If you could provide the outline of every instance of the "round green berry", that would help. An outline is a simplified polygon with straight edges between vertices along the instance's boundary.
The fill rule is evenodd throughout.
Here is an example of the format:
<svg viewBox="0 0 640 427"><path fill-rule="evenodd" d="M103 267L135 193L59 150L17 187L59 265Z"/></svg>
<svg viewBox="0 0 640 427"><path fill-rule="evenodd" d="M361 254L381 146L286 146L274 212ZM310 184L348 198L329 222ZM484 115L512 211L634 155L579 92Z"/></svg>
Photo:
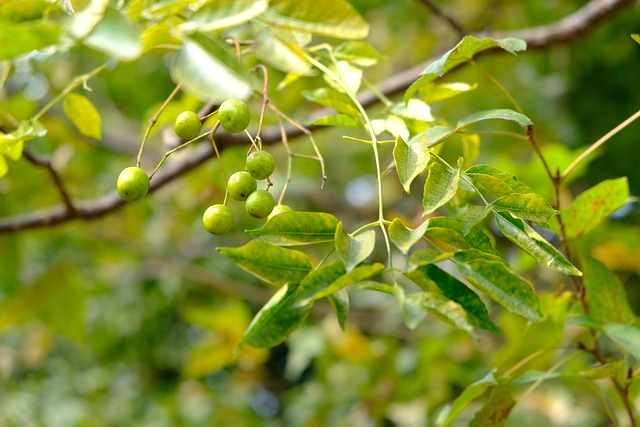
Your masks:
<svg viewBox="0 0 640 427"><path fill-rule="evenodd" d="M218 235L227 233L232 228L233 222L233 218L231 210L227 206L220 204L215 204L206 209L202 219L204 227L209 233Z"/></svg>
<svg viewBox="0 0 640 427"><path fill-rule="evenodd" d="M238 99L229 99L222 103L218 111L218 118L220 123L224 130L231 133L238 133L242 132L246 129L250 122L251 117L249 109L243 101Z"/></svg>
<svg viewBox="0 0 640 427"><path fill-rule="evenodd" d="M257 190L250 194L245 205L247 213L253 217L259 219L267 217L272 211L274 209L275 203L273 196L268 191L262 190Z"/></svg>
<svg viewBox="0 0 640 427"><path fill-rule="evenodd" d="M233 174L229 179L227 185L227 189L231 197L236 200L243 201L247 199L257 188L257 181L247 171L240 171Z"/></svg>
<svg viewBox="0 0 640 427"><path fill-rule="evenodd" d="M136 201L142 199L148 192L150 185L149 178L144 170L138 167L126 167L120 174L117 180L117 189L121 198L126 201Z"/></svg>
<svg viewBox="0 0 640 427"><path fill-rule="evenodd" d="M276 205L273 209L271 213L268 217L270 219L275 216L282 213L293 212L293 209L287 205L285 205L279 204L281 205Z"/></svg>
<svg viewBox="0 0 640 427"><path fill-rule="evenodd" d="M183 111L177 118L174 127L175 132L181 139L186 140L190 140L195 138L199 135L202 128L202 124L200 119L197 114L191 111Z"/></svg>
<svg viewBox="0 0 640 427"><path fill-rule="evenodd" d="M257 151L250 154L246 161L246 168L250 175L254 177L255 179L260 180L268 178L275 171L275 162L272 156L268 152L262 151Z"/></svg>

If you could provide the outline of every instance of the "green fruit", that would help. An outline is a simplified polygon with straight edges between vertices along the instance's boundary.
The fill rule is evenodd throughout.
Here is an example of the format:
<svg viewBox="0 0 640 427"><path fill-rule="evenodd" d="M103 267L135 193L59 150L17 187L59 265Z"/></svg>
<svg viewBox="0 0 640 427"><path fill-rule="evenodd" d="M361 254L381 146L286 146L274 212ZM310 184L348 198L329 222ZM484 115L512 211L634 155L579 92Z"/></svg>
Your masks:
<svg viewBox="0 0 640 427"><path fill-rule="evenodd" d="M269 220L270 219L275 216L282 213L293 212L292 208L286 205L276 205L269 216Z"/></svg>
<svg viewBox="0 0 640 427"><path fill-rule="evenodd" d="M251 117L249 109L243 101L238 99L229 99L222 103L218 111L218 118L221 125L227 132L234 133L238 133L242 132L246 129L250 122Z"/></svg>
<svg viewBox="0 0 640 427"><path fill-rule="evenodd" d="M250 175L254 177L255 179L260 180L268 178L275 171L275 162L272 156L268 152L262 151L257 151L250 154L246 161L246 168Z"/></svg>
<svg viewBox="0 0 640 427"><path fill-rule="evenodd" d="M243 201L247 199L257 188L257 182L247 171L240 171L233 174L229 179L227 185L227 189L231 197L236 200Z"/></svg>
<svg viewBox="0 0 640 427"><path fill-rule="evenodd" d="M268 191L262 190L257 190L250 194L245 205L247 213L253 217L259 219L267 217L271 213L274 208L275 202L273 196Z"/></svg>
<svg viewBox="0 0 640 427"><path fill-rule="evenodd" d="M175 132L181 139L186 140L190 140L196 138L200 133L202 128L202 124L200 119L197 114L191 111L183 111L177 118L174 127Z"/></svg>
<svg viewBox="0 0 640 427"><path fill-rule="evenodd" d="M220 204L215 204L206 209L202 219L204 227L209 233L218 235L227 233L232 228L233 222L233 218L231 210L227 206Z"/></svg>
<svg viewBox="0 0 640 427"><path fill-rule="evenodd" d="M120 174L117 180L117 189L121 198L126 201L136 201L142 199L148 192L150 185L149 178L144 170L138 167L126 167Z"/></svg>

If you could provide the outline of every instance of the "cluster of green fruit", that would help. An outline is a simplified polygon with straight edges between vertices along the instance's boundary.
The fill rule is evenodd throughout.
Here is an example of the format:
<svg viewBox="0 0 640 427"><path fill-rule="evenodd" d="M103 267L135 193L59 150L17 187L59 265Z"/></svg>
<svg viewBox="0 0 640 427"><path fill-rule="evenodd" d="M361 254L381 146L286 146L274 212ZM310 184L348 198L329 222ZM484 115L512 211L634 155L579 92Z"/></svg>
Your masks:
<svg viewBox="0 0 640 427"><path fill-rule="evenodd" d="M245 201L246 211L253 217L261 219L270 215L274 209L275 203L273 196L267 190L257 190L257 181L269 178L275 169L275 162L272 156L264 151L255 151L247 157L245 170L234 173L227 182L227 192L234 200ZM128 167L121 172L117 181L117 189L121 198L126 201L134 201L142 199L148 192L150 185L150 181L146 172L141 167ZM231 99L222 103L217 112L219 122L221 127L229 133L239 133L245 131L251 120L250 112L247 106L243 101L236 99ZM207 209L203 216L203 223L206 230L213 234L224 234L231 229L233 222L231 210L224 204L214 204ZM192 140L198 137L202 129L202 121L197 114L191 111L185 111L178 116L175 123L174 130L177 136L184 140Z"/></svg>

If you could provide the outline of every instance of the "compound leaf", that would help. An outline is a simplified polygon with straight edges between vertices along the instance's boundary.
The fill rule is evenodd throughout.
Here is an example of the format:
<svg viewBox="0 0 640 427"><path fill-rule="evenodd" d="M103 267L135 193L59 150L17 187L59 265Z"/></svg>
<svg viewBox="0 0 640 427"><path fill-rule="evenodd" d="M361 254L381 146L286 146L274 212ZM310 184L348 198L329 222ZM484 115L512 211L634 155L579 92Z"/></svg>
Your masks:
<svg viewBox="0 0 640 427"><path fill-rule="evenodd" d="M306 245L324 242L330 242L334 240L336 229L339 221L332 214L317 212L285 212L273 217L261 228L247 231L249 235L259 238L271 244L278 246L285 246Z"/></svg>

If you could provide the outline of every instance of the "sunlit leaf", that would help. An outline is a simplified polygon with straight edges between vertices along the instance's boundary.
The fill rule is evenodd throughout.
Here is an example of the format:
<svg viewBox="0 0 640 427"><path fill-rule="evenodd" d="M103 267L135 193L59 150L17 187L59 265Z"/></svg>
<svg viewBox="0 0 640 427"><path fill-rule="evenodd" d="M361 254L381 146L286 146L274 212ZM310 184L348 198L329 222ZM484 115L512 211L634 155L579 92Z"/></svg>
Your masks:
<svg viewBox="0 0 640 427"><path fill-rule="evenodd" d="M427 228L428 223L424 223L415 229L412 229L405 226L399 218L395 218L389 226L389 237L393 243L402 253L406 255L411 247L419 241L423 236Z"/></svg>
<svg viewBox="0 0 640 427"><path fill-rule="evenodd" d="M296 284L286 284L280 288L255 316L234 351L235 355L241 350L244 344L248 344L256 348L270 348L284 341L288 335L300 326L305 320L312 308L311 304L302 306L295 304Z"/></svg>
<svg viewBox="0 0 640 427"><path fill-rule="evenodd" d="M375 231L373 230L362 232L354 236L346 233L341 222L337 226L335 233L335 241L336 251L343 260L346 266L346 271L350 272L361 262L365 260L372 252L375 246Z"/></svg>
<svg viewBox="0 0 640 427"><path fill-rule="evenodd" d="M218 0L201 8L191 16L189 20L178 26L178 29L186 33L198 31L218 31L237 26L248 21L265 12L268 8L268 0Z"/></svg>
<svg viewBox="0 0 640 427"><path fill-rule="evenodd" d="M269 65L279 70L297 75L308 75L311 69L311 65L306 59L300 48L291 43L281 39L275 32L265 27L260 27L254 35L253 45L253 54L259 59Z"/></svg>
<svg viewBox="0 0 640 427"><path fill-rule="evenodd" d="M640 43L640 34L631 34L631 36L636 42Z"/></svg>
<svg viewBox="0 0 640 427"><path fill-rule="evenodd" d="M350 304L349 300L349 296L346 290L343 289L338 291L333 294L327 296L327 300L328 299L336 314L337 318L340 327L344 332L346 329L346 322Z"/></svg>
<svg viewBox="0 0 640 427"><path fill-rule="evenodd" d="M484 196L493 195L497 197L502 197L516 193L522 194L529 193L533 193L533 190L525 184L519 181L517 177L495 167L490 165L476 165L467 169L464 174L472 179L475 186Z"/></svg>
<svg viewBox="0 0 640 427"><path fill-rule="evenodd" d="M371 265L362 265L355 268L353 270L342 275L328 285L320 289L312 296L303 301L305 302L317 300L328 296L348 287L359 283L377 275L383 272L385 267L380 263L375 263Z"/></svg>
<svg viewBox="0 0 640 427"><path fill-rule="evenodd" d="M143 50L140 32L134 27L127 17L126 17L113 7L107 7L105 11L102 19L89 35L83 41L86 45L117 59L124 61L130 61L139 57Z"/></svg>
<svg viewBox="0 0 640 427"><path fill-rule="evenodd" d="M572 264L554 247L523 220L514 217L507 212L496 212L495 215L497 224L499 228L506 237L537 261L541 265L547 268L566 274L576 276L580 276L583 274Z"/></svg>
<svg viewBox="0 0 640 427"><path fill-rule="evenodd" d="M334 49L334 54L336 58L348 61L353 64L365 67L374 65L385 58L385 57L368 43L363 41L348 41L341 44Z"/></svg>
<svg viewBox="0 0 640 427"><path fill-rule="evenodd" d="M65 113L69 119L80 132L85 135L95 139L101 139L101 121L100 114L88 98L82 95L74 93L69 93L64 99L63 105Z"/></svg>
<svg viewBox="0 0 640 427"><path fill-rule="evenodd" d="M545 223L554 215L560 213L551 207L542 197L534 193L517 194L515 193L499 198L492 203L493 208L497 211L507 211L520 218L539 223Z"/></svg>
<svg viewBox="0 0 640 427"><path fill-rule="evenodd" d="M165 18L172 15L176 15L182 12L194 0L166 0L164 1L160 1L141 11L141 16L150 20L157 20Z"/></svg>
<svg viewBox="0 0 640 427"><path fill-rule="evenodd" d="M429 168L429 174L424 186L423 205L424 208L423 217L427 216L445 204L454 197L457 191L460 177L462 162L462 157L458 162L458 169L453 168L448 165L444 166L439 162L433 162Z"/></svg>
<svg viewBox="0 0 640 427"><path fill-rule="evenodd" d="M425 234L460 249L475 249L492 254L499 255L499 253L493 246L490 238L480 227L472 227L470 231L465 235L462 228L462 222L454 217L431 217L428 222L428 226Z"/></svg>
<svg viewBox="0 0 640 427"><path fill-rule="evenodd" d="M58 25L52 22L44 21L40 21L21 23L17 23L5 20L0 17L0 60L7 59L12 59L19 55L56 44L60 36L60 29Z"/></svg>
<svg viewBox="0 0 640 427"><path fill-rule="evenodd" d="M445 297L458 303L467 313L468 321L474 326L497 333L499 330L493 323L489 317L487 309L480 297L463 283L445 271L433 264L425 264L405 273L405 275L425 291L432 291L434 288L439 290Z"/></svg>
<svg viewBox="0 0 640 427"><path fill-rule="evenodd" d="M426 291L412 294L406 297L407 300L411 300L418 305L436 317L466 332L477 339L473 326L470 322L466 311L456 302L437 292Z"/></svg>
<svg viewBox="0 0 640 427"><path fill-rule="evenodd" d="M338 114L336 115L326 116L314 120L308 123L309 125L316 126L340 126L362 128L363 124L361 120L352 116L343 114Z"/></svg>
<svg viewBox="0 0 640 427"><path fill-rule="evenodd" d="M439 59L429 65L426 69L421 72L421 77L415 82L411 86L404 95L406 101L426 84L445 74L458 66L471 60L477 54L488 49L496 48L500 48L510 53L515 54L526 49L526 41L514 38L494 39L488 38L478 39L472 36L465 36L455 47L446 53Z"/></svg>
<svg viewBox="0 0 640 427"><path fill-rule="evenodd" d="M465 236L467 236L473 228L477 224L485 218L491 210L490 206L486 205L480 206L473 205L468 207L464 214L460 217L462 234Z"/></svg>
<svg viewBox="0 0 640 427"><path fill-rule="evenodd" d="M477 112L459 121L456 128L462 128L481 121L493 119L498 119L511 121L515 122L521 126L525 127L533 124L527 116L512 110L506 109L496 109Z"/></svg>
<svg viewBox="0 0 640 427"><path fill-rule="evenodd" d="M330 37L346 39L363 39L369 34L369 26L359 13L346 0L324 0L320 2L316 0L271 0L269 11L263 15L262 19L278 27L293 29Z"/></svg>
<svg viewBox="0 0 640 427"><path fill-rule="evenodd" d="M516 403L510 391L510 383L506 381L498 381L498 384L492 390L489 397L480 410L476 413L474 418L469 425L469 427L502 427L506 425L509 416Z"/></svg>
<svg viewBox="0 0 640 427"><path fill-rule="evenodd" d="M629 196L629 185L626 177L616 179L606 180L587 190L580 194L571 204L568 208L562 210L561 214L564 222L567 237L579 237L584 235L606 220L611 213L623 206Z"/></svg>
<svg viewBox="0 0 640 427"><path fill-rule="evenodd" d="M241 268L266 282L276 286L280 286L287 283L300 283L311 269L311 263L307 255L302 252L274 246L260 240L253 240L243 246L238 248L221 247L216 250L222 254L228 257Z"/></svg>
<svg viewBox="0 0 640 427"><path fill-rule="evenodd" d="M457 252L452 259L458 267L462 275L481 291L508 310L530 320L537 321L541 319L540 304L531 284L518 275L499 257L476 250L472 249Z"/></svg>
<svg viewBox="0 0 640 427"><path fill-rule="evenodd" d="M607 323L603 328L605 334L613 341L619 345L633 356L637 363L640 363L640 330L636 327L631 326L619 323Z"/></svg>
<svg viewBox="0 0 640 427"><path fill-rule="evenodd" d="M87 7L86 7L79 12L73 15L67 27L70 35L76 39L80 39L86 37L102 19L109 2L108 0L91 0Z"/></svg>
<svg viewBox="0 0 640 427"><path fill-rule="evenodd" d="M231 64L238 62L225 48L211 39L200 38L200 41L206 43L206 47L192 39L184 38L182 46L171 69L171 77L176 83L183 82L183 89L204 102L216 102L220 103L227 99L232 98L247 99L251 92L251 86Z"/></svg>
<svg viewBox="0 0 640 427"><path fill-rule="evenodd" d="M307 89L300 94L306 99L337 111L337 112L349 115L355 118L360 116L357 109L350 98L345 94L328 87L324 87L312 91Z"/></svg>
<svg viewBox="0 0 640 427"><path fill-rule="evenodd" d="M330 242L334 240L338 220L332 214L317 212L285 212L271 218L264 226L258 229L246 231L250 235L259 238L271 244L278 246L285 246L306 245L324 242Z"/></svg>
<svg viewBox="0 0 640 427"><path fill-rule="evenodd" d="M604 323L611 322L630 323L636 318L629 305L625 289L623 285L615 274L608 269L607 266L585 253L582 257L582 264L584 272L584 283L591 316Z"/></svg>
<svg viewBox="0 0 640 427"><path fill-rule="evenodd" d="M432 122L435 120L431 113L431 109L427 103L417 99L410 99L407 103L401 102L394 104L391 108L391 112L396 115L406 119L416 120L422 122Z"/></svg>
<svg viewBox="0 0 640 427"><path fill-rule="evenodd" d="M407 143L400 137L396 137L395 148L394 146L393 155L396 165L398 177L405 191L410 194L410 185L416 177L426 169L430 158L429 150L427 147L427 138L423 135L419 135L413 138Z"/></svg>
<svg viewBox="0 0 640 427"><path fill-rule="evenodd" d="M420 99L427 103L432 103L448 99L475 89L478 85L470 85L466 83L457 82L455 83L441 83L437 84L433 83L427 83L420 89L419 94Z"/></svg>
<svg viewBox="0 0 640 427"><path fill-rule="evenodd" d="M497 382L492 371L483 378L475 382L466 388L454 401L446 417L438 426L441 427L447 427L475 400L484 394L489 389L497 384Z"/></svg>
<svg viewBox="0 0 640 427"><path fill-rule="evenodd" d="M480 139L479 135L475 134L462 134L462 139L463 153L464 163L463 167L467 168L471 166L476 160L480 154Z"/></svg>

